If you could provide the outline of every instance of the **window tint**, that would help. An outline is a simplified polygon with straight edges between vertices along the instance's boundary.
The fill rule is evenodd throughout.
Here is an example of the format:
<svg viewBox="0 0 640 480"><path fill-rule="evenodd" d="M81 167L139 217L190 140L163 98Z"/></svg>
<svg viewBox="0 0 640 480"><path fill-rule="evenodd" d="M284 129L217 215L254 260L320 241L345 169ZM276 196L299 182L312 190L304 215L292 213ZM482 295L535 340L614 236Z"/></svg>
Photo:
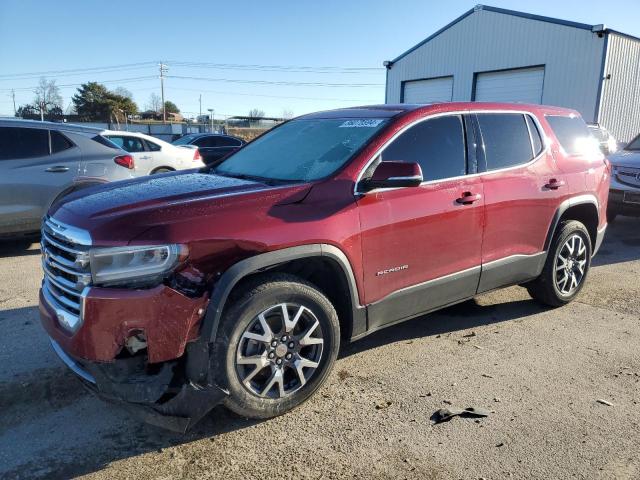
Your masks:
<svg viewBox="0 0 640 480"><path fill-rule="evenodd" d="M74 146L69 139L67 139L64 135L57 131L51 129L50 133L51 151L52 154L58 153L71 148Z"/></svg>
<svg viewBox="0 0 640 480"><path fill-rule="evenodd" d="M484 147L487 171L515 166L529 162L533 157L531 142L527 125L523 114L477 114Z"/></svg>
<svg viewBox="0 0 640 480"><path fill-rule="evenodd" d="M100 135L97 135L93 137L92 136L92 140L102 145L112 149L116 149L121 148L121 146L116 144L111 140L104 137Z"/></svg>
<svg viewBox="0 0 640 480"><path fill-rule="evenodd" d="M145 142L147 146L149 151L160 151L161 149L160 145L145 139Z"/></svg>
<svg viewBox="0 0 640 480"><path fill-rule="evenodd" d="M588 153L593 147L594 140L582 118L574 116L547 116L546 118L553 130L557 138L565 152L570 155L578 155Z"/></svg>
<svg viewBox="0 0 640 480"><path fill-rule="evenodd" d="M108 136L109 140L110 140L120 147L126 151L131 153L144 152L145 150L144 145L141 139L136 137L120 136Z"/></svg>
<svg viewBox="0 0 640 480"><path fill-rule="evenodd" d="M199 147L216 147L218 146L217 137L209 136L205 136L207 137L202 137L197 139L192 143Z"/></svg>
<svg viewBox="0 0 640 480"><path fill-rule="evenodd" d="M225 147L231 147L240 146L240 142L237 140L233 138L227 137L218 137L218 146Z"/></svg>
<svg viewBox="0 0 640 480"><path fill-rule="evenodd" d="M543 144L542 140L541 135L535 123L532 118L528 115L525 116L530 133L533 144L534 156L536 156L540 154L543 148Z"/></svg>
<svg viewBox="0 0 640 480"><path fill-rule="evenodd" d="M424 121L412 127L403 133L384 150L381 156L383 161L402 161L419 163L422 169L424 180L429 181L461 176L466 174L466 161L463 123L461 116L446 116Z"/></svg>
<svg viewBox="0 0 640 480"><path fill-rule="evenodd" d="M49 155L49 138L47 130L32 128L6 127L0 127L0 159L17 159Z"/></svg>

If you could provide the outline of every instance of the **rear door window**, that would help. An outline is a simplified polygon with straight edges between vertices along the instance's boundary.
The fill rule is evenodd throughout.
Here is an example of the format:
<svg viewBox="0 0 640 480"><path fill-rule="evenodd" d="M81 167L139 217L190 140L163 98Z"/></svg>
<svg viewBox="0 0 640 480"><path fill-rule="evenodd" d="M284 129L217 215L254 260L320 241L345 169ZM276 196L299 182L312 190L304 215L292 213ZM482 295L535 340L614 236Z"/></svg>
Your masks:
<svg viewBox="0 0 640 480"><path fill-rule="evenodd" d="M466 153L462 117L455 115L434 118L421 122L405 131L382 152L381 157L382 161L402 161L419 163L422 169L424 181L433 181L466 175Z"/></svg>
<svg viewBox="0 0 640 480"><path fill-rule="evenodd" d="M527 163L534 158L529 130L524 114L498 113L490 113L486 114L476 114L482 138L487 171L495 170L512 167Z"/></svg>
<svg viewBox="0 0 640 480"><path fill-rule="evenodd" d="M136 137L122 136L108 136L108 138L118 146L128 152L133 153L144 152L145 148L142 139Z"/></svg>
<svg viewBox="0 0 640 480"><path fill-rule="evenodd" d="M49 137L48 130L37 128L5 127L0 127L0 160L7 160L46 156L49 155Z"/></svg>
<svg viewBox="0 0 640 480"><path fill-rule="evenodd" d="M564 151L569 155L581 155L589 152L594 147L594 141L584 120L577 116L571 116L549 115L546 118L555 134Z"/></svg>
<svg viewBox="0 0 640 480"><path fill-rule="evenodd" d="M144 142L146 145L148 150L151 151L160 151L161 149L160 145L145 139Z"/></svg>
<svg viewBox="0 0 640 480"><path fill-rule="evenodd" d="M55 154L71 148L74 146L72 142L59 132L51 129L50 134L51 153Z"/></svg>
<svg viewBox="0 0 640 480"><path fill-rule="evenodd" d="M218 146L225 147L231 147L240 146L240 142L237 140L233 138L227 137L218 137Z"/></svg>
<svg viewBox="0 0 640 480"><path fill-rule="evenodd" d="M193 142L196 146L205 148L218 147L218 141L217 137L209 136L205 137L202 137Z"/></svg>

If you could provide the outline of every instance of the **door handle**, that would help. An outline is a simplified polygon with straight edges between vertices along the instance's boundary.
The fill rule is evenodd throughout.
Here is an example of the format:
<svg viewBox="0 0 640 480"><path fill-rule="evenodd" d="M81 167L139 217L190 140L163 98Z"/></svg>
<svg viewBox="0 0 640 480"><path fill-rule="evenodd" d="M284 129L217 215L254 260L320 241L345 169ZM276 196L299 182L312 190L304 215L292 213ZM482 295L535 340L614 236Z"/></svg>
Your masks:
<svg viewBox="0 0 640 480"><path fill-rule="evenodd" d="M48 168L44 171L46 172L53 173L63 173L68 171L69 169L69 167L63 166L54 166L52 167Z"/></svg>
<svg viewBox="0 0 640 480"><path fill-rule="evenodd" d="M483 196L480 194L473 194L470 192L464 192L461 197L456 199L456 203L463 205L468 205L480 200Z"/></svg>
<svg viewBox="0 0 640 480"><path fill-rule="evenodd" d="M566 182L562 180L552 179L549 182L544 185L544 188L551 190L556 190L560 188L561 187L565 186Z"/></svg>

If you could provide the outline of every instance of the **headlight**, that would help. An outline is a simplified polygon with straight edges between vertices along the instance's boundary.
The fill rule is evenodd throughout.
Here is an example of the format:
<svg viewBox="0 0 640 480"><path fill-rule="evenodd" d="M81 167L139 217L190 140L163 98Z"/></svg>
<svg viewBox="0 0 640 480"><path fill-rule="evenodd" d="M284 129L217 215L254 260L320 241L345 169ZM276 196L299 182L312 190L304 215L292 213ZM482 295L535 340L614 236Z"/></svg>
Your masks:
<svg viewBox="0 0 640 480"><path fill-rule="evenodd" d="M179 259L186 256L186 247L178 245L161 245L157 246L139 246L104 248L92 249L90 253L90 264L93 283L97 285L134 285L143 283L158 282L175 267Z"/></svg>

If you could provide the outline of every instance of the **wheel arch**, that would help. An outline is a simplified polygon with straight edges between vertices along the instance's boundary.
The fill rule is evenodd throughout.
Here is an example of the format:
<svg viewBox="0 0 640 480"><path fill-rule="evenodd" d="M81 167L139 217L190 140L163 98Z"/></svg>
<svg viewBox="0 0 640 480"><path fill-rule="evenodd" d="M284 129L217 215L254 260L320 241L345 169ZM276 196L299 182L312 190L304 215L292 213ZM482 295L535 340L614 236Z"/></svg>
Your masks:
<svg viewBox="0 0 640 480"><path fill-rule="evenodd" d="M160 166L155 168L149 173L151 174L155 174L160 172L158 171L166 171L162 173L164 173L173 172L177 170L173 167L167 166Z"/></svg>
<svg viewBox="0 0 640 480"><path fill-rule="evenodd" d="M577 220L584 224L588 231L592 245L592 249L596 247L598 235L599 215L599 205L598 200L594 195L586 194L567 199L561 203L553 217L545 242L544 249L546 252L549 248L559 224L563 221L568 220Z"/></svg>
<svg viewBox="0 0 640 480"><path fill-rule="evenodd" d="M222 314L232 292L251 276L269 271L278 272L284 271L295 274L307 280L312 280L314 267L323 266L330 269L330 273L337 276L331 278L337 280L337 285L324 281L314 282L332 302L338 311L341 324L350 338L360 328L366 329L366 321L364 309L360 307L357 286L351 265L345 254L337 247L327 244L310 244L273 251L250 257L235 264L224 273L214 287L208 311L203 324L203 332L210 342L214 341ZM337 295L335 287L347 287L349 294L348 299ZM313 272L304 272L305 267Z"/></svg>
<svg viewBox="0 0 640 480"><path fill-rule="evenodd" d="M326 281L318 286L336 307L341 326L341 333L349 339L366 331L366 309L360 305L357 286L351 265L345 254L337 247L327 244L310 244L277 250L253 256L238 262L225 271L214 286L201 329L199 340L187 345L187 376L193 381L200 383L206 379L211 355L209 344L215 348L218 340L217 334L222 315L230 297L235 289L257 274L268 272L292 272L308 280L309 275L301 274L298 269L306 265L313 268L322 265L330 270L338 281L330 288L332 281ZM338 294L345 286L348 290L348 298Z"/></svg>

